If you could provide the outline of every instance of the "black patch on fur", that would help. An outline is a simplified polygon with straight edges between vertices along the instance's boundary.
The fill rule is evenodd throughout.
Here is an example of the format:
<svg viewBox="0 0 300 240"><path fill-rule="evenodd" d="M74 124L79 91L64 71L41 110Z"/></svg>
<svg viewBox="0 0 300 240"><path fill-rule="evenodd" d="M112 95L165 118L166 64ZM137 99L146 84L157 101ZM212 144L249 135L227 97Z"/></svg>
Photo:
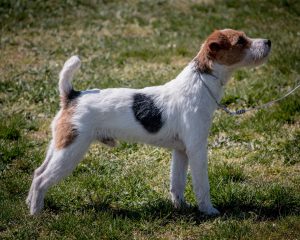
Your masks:
<svg viewBox="0 0 300 240"><path fill-rule="evenodd" d="M141 93L134 94L133 101L132 109L135 117L137 121L141 123L144 128L150 133L155 133L159 131L163 125L162 115L162 111L156 106L152 98L151 97Z"/></svg>
<svg viewBox="0 0 300 240"><path fill-rule="evenodd" d="M77 91L73 89L72 88L68 95L64 98L62 99L64 99L63 102L63 106L67 107L71 105L70 104L80 96L81 92L82 91Z"/></svg>
<svg viewBox="0 0 300 240"><path fill-rule="evenodd" d="M68 95L67 97L69 101L71 101L77 98L81 93L81 91L77 91L73 89L72 89Z"/></svg>

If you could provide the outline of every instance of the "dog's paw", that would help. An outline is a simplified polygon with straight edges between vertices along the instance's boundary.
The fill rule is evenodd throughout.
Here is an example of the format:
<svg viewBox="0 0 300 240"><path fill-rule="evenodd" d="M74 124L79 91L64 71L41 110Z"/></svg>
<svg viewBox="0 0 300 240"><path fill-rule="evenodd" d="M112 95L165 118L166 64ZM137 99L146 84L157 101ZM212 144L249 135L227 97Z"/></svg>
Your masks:
<svg viewBox="0 0 300 240"><path fill-rule="evenodd" d="M177 209L190 208L191 206L190 204L184 201L175 201L177 202L173 201L172 202L173 207Z"/></svg>
<svg viewBox="0 0 300 240"><path fill-rule="evenodd" d="M42 208L43 208L43 204L39 204L37 205L31 204L30 209L30 215L36 215L41 212Z"/></svg>
<svg viewBox="0 0 300 240"><path fill-rule="evenodd" d="M171 198L172 206L173 204L174 208L178 209L183 208L189 208L190 206L190 204L186 203L184 199L185 198L181 198L177 196L174 196L171 192Z"/></svg>
<svg viewBox="0 0 300 240"><path fill-rule="evenodd" d="M212 206L204 208L199 208L200 212L206 215L211 216L215 216L220 215L220 213L217 209Z"/></svg>
<svg viewBox="0 0 300 240"><path fill-rule="evenodd" d="M26 204L30 210L31 200L31 195L28 195L26 199Z"/></svg>

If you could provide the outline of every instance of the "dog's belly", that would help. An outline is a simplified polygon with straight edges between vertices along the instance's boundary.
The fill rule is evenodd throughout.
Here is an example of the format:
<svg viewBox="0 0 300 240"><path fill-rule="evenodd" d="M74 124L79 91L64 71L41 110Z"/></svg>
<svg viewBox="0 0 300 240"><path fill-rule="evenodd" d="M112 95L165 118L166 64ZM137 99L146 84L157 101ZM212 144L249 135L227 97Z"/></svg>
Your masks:
<svg viewBox="0 0 300 240"><path fill-rule="evenodd" d="M181 141L177 140L171 140L173 139L167 140L159 140L161 139L155 140L150 141L152 140L147 141L143 140L135 140L129 139L131 140L124 139L120 139L122 140L130 142L134 142L148 144L154 146L161 147L169 149L174 149L182 151L186 150L185 149L184 145Z"/></svg>
<svg viewBox="0 0 300 240"><path fill-rule="evenodd" d="M147 142L148 141L137 141L139 142L149 144L155 146L171 149L181 150L181 151L185 150L185 148L183 142L181 140L174 138L170 138L172 139L158 139L151 141L151 140Z"/></svg>
<svg viewBox="0 0 300 240"><path fill-rule="evenodd" d="M160 147L171 149L175 149L183 151L185 148L184 143L176 136L168 136L162 132L157 134L152 135L146 134L141 134L139 131L135 132L131 132L131 134L127 134L129 132L120 130L116 131L109 131L105 130L107 131L99 131L98 134L97 139L104 143L110 146L114 146L114 144L107 144L107 140L110 143L115 141L116 140L135 143L142 143ZM105 132L105 135L102 134Z"/></svg>

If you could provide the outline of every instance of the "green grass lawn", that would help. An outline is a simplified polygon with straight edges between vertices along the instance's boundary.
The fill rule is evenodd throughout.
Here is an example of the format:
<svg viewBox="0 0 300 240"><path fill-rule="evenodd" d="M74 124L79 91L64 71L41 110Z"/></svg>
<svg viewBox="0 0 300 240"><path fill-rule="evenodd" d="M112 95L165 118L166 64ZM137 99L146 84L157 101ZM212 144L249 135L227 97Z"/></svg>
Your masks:
<svg viewBox="0 0 300 240"><path fill-rule="evenodd" d="M170 151L159 148L136 144L120 143L117 148L111 149L98 144L93 145L72 175L51 189L46 196L44 211L38 216L30 216L25 201L34 169L42 163L50 136L49 124L59 108L58 85L58 74L64 61L73 54L79 54L83 61L82 68L76 76L74 83L76 89L116 87L132 87L137 88L165 83L175 77L196 54L204 38L215 29L232 28L245 31L249 36L272 39L272 52L268 63L257 69L246 69L236 72L228 86L222 101L233 108L256 106L283 95L300 82L300 3L296 0L253 1L249 0L221 1L205 0L109 1L87 0L52 1L0 0L0 235L1 239L300 239L300 91L270 108L238 117L231 117L220 111L216 112L209 140L209 173L213 203L221 212L220 216L213 218L206 217L198 213L189 175L185 198L193 205L190 209L176 210L169 204L169 179Z"/></svg>

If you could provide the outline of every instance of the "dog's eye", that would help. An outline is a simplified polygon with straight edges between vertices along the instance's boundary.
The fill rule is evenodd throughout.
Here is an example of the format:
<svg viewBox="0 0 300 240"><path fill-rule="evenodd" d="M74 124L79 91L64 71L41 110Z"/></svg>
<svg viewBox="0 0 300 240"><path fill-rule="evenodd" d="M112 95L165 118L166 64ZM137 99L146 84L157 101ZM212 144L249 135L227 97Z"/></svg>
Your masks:
<svg viewBox="0 0 300 240"><path fill-rule="evenodd" d="M237 43L235 44L240 45L244 45L246 43L246 39L245 38L240 36L238 39Z"/></svg>

